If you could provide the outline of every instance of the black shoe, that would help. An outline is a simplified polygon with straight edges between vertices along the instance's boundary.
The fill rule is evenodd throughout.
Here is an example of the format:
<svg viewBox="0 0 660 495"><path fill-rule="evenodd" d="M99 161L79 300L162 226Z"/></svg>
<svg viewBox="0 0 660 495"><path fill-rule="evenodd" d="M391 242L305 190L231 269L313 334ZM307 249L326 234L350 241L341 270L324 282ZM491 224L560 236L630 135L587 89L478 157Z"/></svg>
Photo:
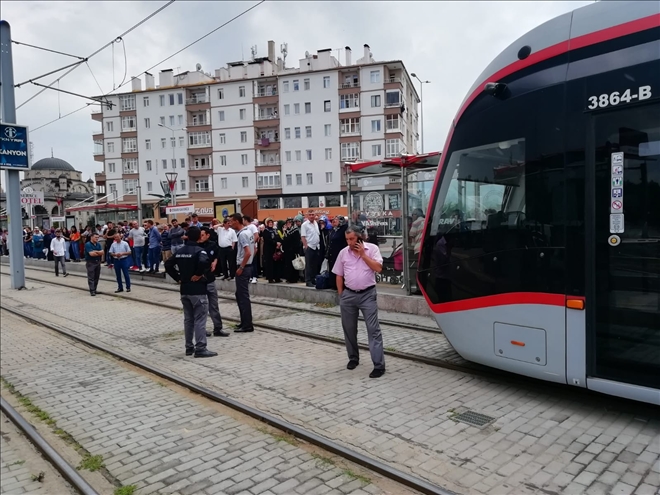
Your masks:
<svg viewBox="0 0 660 495"><path fill-rule="evenodd" d="M306 283L306 286L309 287L315 287L315 284L314 284L310 282Z"/></svg>
<svg viewBox="0 0 660 495"><path fill-rule="evenodd" d="M56 277L59 277L59 274L56 274Z"/></svg>
<svg viewBox="0 0 660 495"><path fill-rule="evenodd" d="M207 338L208 337L212 336L212 333L207 331L206 334Z"/></svg>
<svg viewBox="0 0 660 495"><path fill-rule="evenodd" d="M350 360L348 364L347 363L347 368L348 370L352 370L356 368L359 364L359 362L358 361Z"/></svg>
<svg viewBox="0 0 660 495"><path fill-rule="evenodd" d="M242 333L253 332L254 330L253 326L252 328L236 328L234 331L234 333Z"/></svg>
<svg viewBox="0 0 660 495"><path fill-rule="evenodd" d="M194 357L197 358L202 358L213 357L219 355L215 352L210 351L207 349L203 349L203 350L194 352Z"/></svg>
<svg viewBox="0 0 660 495"><path fill-rule="evenodd" d="M66 277L70 274L66 273L62 275L64 276L62 277Z"/></svg>
<svg viewBox="0 0 660 495"><path fill-rule="evenodd" d="M230 334L221 330L214 330L213 335L213 336L220 337L226 337L230 336Z"/></svg>
<svg viewBox="0 0 660 495"><path fill-rule="evenodd" d="M128 288L127 287L126 292L130 293L132 291L130 290L132 289Z"/></svg>
<svg viewBox="0 0 660 495"><path fill-rule="evenodd" d="M375 369L370 373L369 377L372 378L378 378L384 375L385 373L385 369Z"/></svg>
<svg viewBox="0 0 660 495"><path fill-rule="evenodd" d="M114 292L115 293L120 293L125 291L123 289L119 289Z"/></svg>
<svg viewBox="0 0 660 495"><path fill-rule="evenodd" d="M185 353L187 357L188 356L192 356L194 353L194 349L186 349Z"/></svg>
<svg viewBox="0 0 660 495"><path fill-rule="evenodd" d="M91 296L96 296L96 292L94 291L90 291Z"/></svg>

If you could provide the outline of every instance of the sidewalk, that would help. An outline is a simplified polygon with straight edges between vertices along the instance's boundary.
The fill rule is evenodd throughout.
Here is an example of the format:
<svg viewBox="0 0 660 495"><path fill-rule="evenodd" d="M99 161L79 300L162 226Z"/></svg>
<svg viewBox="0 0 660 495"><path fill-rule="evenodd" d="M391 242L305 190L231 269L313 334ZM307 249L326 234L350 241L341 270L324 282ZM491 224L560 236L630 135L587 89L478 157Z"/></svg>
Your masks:
<svg viewBox="0 0 660 495"><path fill-rule="evenodd" d="M10 292L8 277L2 276L3 304L18 307L79 333L98 340L165 369L316 432L453 491L467 494L632 493L654 495L660 485L660 422L656 410L606 397L580 395L556 388L549 392L539 384L515 385L502 379L490 379L388 357L387 374L381 379L370 381L368 355L364 354L361 366L351 373L345 369L346 353L340 346L267 330L210 341L209 347L221 354L216 358L199 361L183 357L180 305L171 292L136 286L131 295L140 298L170 302L172 309L160 308L101 294L93 299L81 291L29 282L30 291ZM256 309L255 318L283 318L284 322L316 326L318 315L291 317L290 310ZM467 410L489 415L494 420L482 428L455 421L456 415ZM85 284L83 279L67 277L66 284ZM326 323L337 331L341 321L334 319ZM223 304L220 309L230 315L231 306Z"/></svg>
<svg viewBox="0 0 660 495"><path fill-rule="evenodd" d="M50 333L5 312L1 321L3 376L57 422L57 426L70 434L93 455L101 455L108 471L125 485L137 485L139 495L151 493L179 493L183 495L227 493L253 495L295 494L358 495L411 493L397 485L396 491L385 492L368 480L349 475L341 469L257 427L251 419L236 419L221 411L225 408L205 405L191 394L183 394L113 360Z"/></svg>

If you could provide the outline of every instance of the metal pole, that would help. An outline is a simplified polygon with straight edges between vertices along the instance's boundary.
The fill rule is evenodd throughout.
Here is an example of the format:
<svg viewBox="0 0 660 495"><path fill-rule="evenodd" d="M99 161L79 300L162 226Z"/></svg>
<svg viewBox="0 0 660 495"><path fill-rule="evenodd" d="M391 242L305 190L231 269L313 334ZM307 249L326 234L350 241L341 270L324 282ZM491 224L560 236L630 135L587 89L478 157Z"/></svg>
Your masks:
<svg viewBox="0 0 660 495"><path fill-rule="evenodd" d="M424 130L423 109L424 102L423 93L423 89L424 83L420 82L420 109L421 131L421 149L423 155L424 153Z"/></svg>
<svg viewBox="0 0 660 495"><path fill-rule="evenodd" d="M25 273L22 236L22 213L20 197L20 172L16 170L6 170L5 176L7 207L7 215L9 242L11 288L19 290L25 288ZM11 30L8 22L0 20L0 120L5 123L16 124L16 113L14 91L14 81L11 42Z"/></svg>
<svg viewBox="0 0 660 495"><path fill-rule="evenodd" d="M352 207L352 198L351 183L350 170L350 166L347 166L345 162L343 165L345 167L346 175L347 198L348 224L349 226L353 224L352 219L353 208Z"/></svg>
<svg viewBox="0 0 660 495"><path fill-rule="evenodd" d="M409 267L410 263L409 256L409 244L408 240L409 228L407 219L408 215L408 198L406 164L406 156L401 156L401 173L402 195L402 203L401 207L402 217L402 234L403 256L404 268L403 273L404 285L407 295L411 295L410 278Z"/></svg>
<svg viewBox="0 0 660 495"><path fill-rule="evenodd" d="M142 226L142 213L141 200L142 202L141 193L141 187L139 184L136 188L137 194L137 204L138 208L137 212L138 218L138 227Z"/></svg>

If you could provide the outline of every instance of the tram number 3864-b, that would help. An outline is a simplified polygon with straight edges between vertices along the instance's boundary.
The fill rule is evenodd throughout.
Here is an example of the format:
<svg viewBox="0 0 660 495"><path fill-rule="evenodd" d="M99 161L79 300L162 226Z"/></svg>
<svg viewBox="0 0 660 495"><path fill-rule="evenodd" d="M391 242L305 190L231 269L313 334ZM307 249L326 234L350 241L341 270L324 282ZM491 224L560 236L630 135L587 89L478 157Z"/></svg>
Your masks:
<svg viewBox="0 0 660 495"><path fill-rule="evenodd" d="M621 94L620 92L616 91L609 94L602 94L598 96L590 96L588 99L588 109L605 108L605 107L616 106L620 104L646 100L652 98L652 87L649 85L639 87L637 93L632 93L633 90L627 89Z"/></svg>

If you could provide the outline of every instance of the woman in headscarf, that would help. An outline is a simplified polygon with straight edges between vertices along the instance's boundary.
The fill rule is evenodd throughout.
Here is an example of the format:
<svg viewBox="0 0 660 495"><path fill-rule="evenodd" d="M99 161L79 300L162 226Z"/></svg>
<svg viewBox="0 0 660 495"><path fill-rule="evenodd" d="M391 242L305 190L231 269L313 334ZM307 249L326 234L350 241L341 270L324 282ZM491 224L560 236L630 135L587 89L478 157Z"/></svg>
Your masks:
<svg viewBox="0 0 660 495"><path fill-rule="evenodd" d="M277 283L281 282L281 266L282 262L281 241L279 234L274 227L274 223L272 218L267 218L264 223L265 227L262 234L263 242L263 263L264 277L271 283Z"/></svg>
<svg viewBox="0 0 660 495"><path fill-rule="evenodd" d="M317 272L320 273L322 265L327 253L329 240L329 229L331 226L328 219L325 215L320 217L318 221L319 229L320 246L319 250L320 254L318 262Z"/></svg>
<svg viewBox="0 0 660 495"><path fill-rule="evenodd" d="M336 216L332 222L332 229L329 235L327 256L328 262L329 270L330 274L340 252L347 244L345 234L348 227L348 223L344 217L340 216ZM329 279L329 287L336 290L336 277L332 276Z"/></svg>
<svg viewBox="0 0 660 495"><path fill-rule="evenodd" d="M283 241L283 250L284 256L283 261L284 265L283 268L285 280L290 283L298 283L301 274L293 267L293 261L296 256L300 254L301 246L301 237L299 229L293 218L288 218L285 223Z"/></svg>

